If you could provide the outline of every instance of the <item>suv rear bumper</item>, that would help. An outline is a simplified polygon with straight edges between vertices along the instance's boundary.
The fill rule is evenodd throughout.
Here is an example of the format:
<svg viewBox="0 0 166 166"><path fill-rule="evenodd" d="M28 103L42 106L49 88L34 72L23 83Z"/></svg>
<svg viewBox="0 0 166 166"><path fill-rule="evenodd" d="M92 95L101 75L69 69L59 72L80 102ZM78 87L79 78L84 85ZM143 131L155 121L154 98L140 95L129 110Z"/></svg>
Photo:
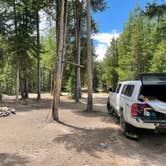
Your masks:
<svg viewBox="0 0 166 166"><path fill-rule="evenodd" d="M139 117L135 118L130 118L130 122L129 123L133 126L138 128L147 129L151 129L155 130L159 128L163 128L166 129L166 120L155 120L147 119L143 119Z"/></svg>
<svg viewBox="0 0 166 166"><path fill-rule="evenodd" d="M141 117L136 120L140 121L141 119L142 122L147 123L166 123L166 118L165 117L162 119L153 119Z"/></svg>

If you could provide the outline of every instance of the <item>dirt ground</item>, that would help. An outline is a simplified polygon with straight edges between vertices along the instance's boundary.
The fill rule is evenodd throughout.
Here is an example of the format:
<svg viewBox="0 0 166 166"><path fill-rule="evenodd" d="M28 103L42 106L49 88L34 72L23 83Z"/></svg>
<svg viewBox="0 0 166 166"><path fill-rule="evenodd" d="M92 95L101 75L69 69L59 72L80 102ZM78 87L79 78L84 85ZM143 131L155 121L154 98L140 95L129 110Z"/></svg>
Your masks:
<svg viewBox="0 0 166 166"><path fill-rule="evenodd" d="M129 140L122 135L120 130L118 117L107 115L106 106L107 94L94 94L94 104L95 112L91 113L83 112L86 108L86 94L78 105L67 96L62 96L62 101L59 113L60 123L53 122L51 119L51 96L48 94L42 94L42 101L38 103L34 100L30 100L28 105L13 105L12 97L6 96L4 106L15 106L17 114L4 118L0 118L0 166L77 166L165 166L166 160L166 135L164 134L143 133L139 141L135 141ZM35 97L33 94L31 98Z"/></svg>

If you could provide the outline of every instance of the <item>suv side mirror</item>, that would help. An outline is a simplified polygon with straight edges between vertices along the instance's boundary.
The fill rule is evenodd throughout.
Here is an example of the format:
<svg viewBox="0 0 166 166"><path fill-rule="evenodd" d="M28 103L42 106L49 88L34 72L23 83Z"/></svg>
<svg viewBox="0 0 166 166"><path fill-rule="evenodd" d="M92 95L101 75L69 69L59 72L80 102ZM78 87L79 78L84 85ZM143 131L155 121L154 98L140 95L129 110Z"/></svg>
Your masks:
<svg viewBox="0 0 166 166"><path fill-rule="evenodd" d="M112 88L110 88L109 87L108 92L114 92L116 91Z"/></svg>

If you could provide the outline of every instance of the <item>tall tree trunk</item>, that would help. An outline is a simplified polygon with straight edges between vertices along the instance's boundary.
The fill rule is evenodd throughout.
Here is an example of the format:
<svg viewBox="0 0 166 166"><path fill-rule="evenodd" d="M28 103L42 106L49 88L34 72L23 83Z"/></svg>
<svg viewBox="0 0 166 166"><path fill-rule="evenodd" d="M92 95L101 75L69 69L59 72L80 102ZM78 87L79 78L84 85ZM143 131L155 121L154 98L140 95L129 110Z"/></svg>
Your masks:
<svg viewBox="0 0 166 166"><path fill-rule="evenodd" d="M59 24L57 31L58 35L57 33L58 40L57 38L57 52L56 67L56 71L55 76L56 74L54 81L54 91L53 98L52 115L53 119L57 121L59 120L58 112L60 101L61 86L62 80L62 66L63 50L64 28L64 0L58 1L60 0L57 0L57 7L59 8L58 10L59 12L57 22L58 20ZM58 23L57 24L58 26Z"/></svg>
<svg viewBox="0 0 166 166"><path fill-rule="evenodd" d="M36 23L37 37L37 79L38 77L37 82L37 100L39 101L41 98L41 79L40 64L40 34L39 25L40 21L39 14L39 1L37 0L36 3L37 4L36 7Z"/></svg>
<svg viewBox="0 0 166 166"><path fill-rule="evenodd" d="M24 92L24 88L23 83L24 85L23 81L24 83L23 78L21 78L20 82L21 88L20 86L21 92L21 99L25 99Z"/></svg>
<svg viewBox="0 0 166 166"><path fill-rule="evenodd" d="M67 43L67 28L68 14L68 2L69 1L65 0L64 11L64 29L63 44L63 55L62 60L65 60L66 51ZM64 63L62 63L62 65L61 78L63 75L64 67Z"/></svg>
<svg viewBox="0 0 166 166"><path fill-rule="evenodd" d="M29 95L28 83L28 79L27 79L25 66L24 65L21 69L20 67L20 71L21 85L21 96L23 100L26 99L28 99Z"/></svg>
<svg viewBox="0 0 166 166"><path fill-rule="evenodd" d="M18 103L19 97L19 81L20 83L19 79L20 75L19 77L19 64L17 67L16 80L16 103Z"/></svg>
<svg viewBox="0 0 166 166"><path fill-rule="evenodd" d="M88 94L87 107L87 111L93 111L93 80L92 76L93 78L92 73L92 61L91 46L91 19L90 10L91 4L91 0L87 0L87 62L88 78Z"/></svg>
<svg viewBox="0 0 166 166"><path fill-rule="evenodd" d="M48 81L49 79L48 84L48 92L49 90L51 94L52 88L52 73L50 69L49 71L49 77Z"/></svg>
<svg viewBox="0 0 166 166"><path fill-rule="evenodd" d="M77 24L78 26L77 22L78 22L77 18L78 20L77 12L78 4L78 0L75 0L73 3L74 13L74 17L75 31L75 47L74 52L75 58L74 56L75 62L76 64L77 62L77 50L78 48L77 49L78 45L78 29L76 28L78 28ZM74 83L72 88L73 96L73 100L74 98L77 103L77 66L74 66L74 76L73 74L74 78L73 79Z"/></svg>
<svg viewBox="0 0 166 166"><path fill-rule="evenodd" d="M25 86L26 88L25 81L23 78L21 81L21 96L22 100L25 100L26 99Z"/></svg>
<svg viewBox="0 0 166 166"><path fill-rule="evenodd" d="M21 95L21 99L24 100L25 99L25 95L24 90L25 89L24 86L24 81L25 83L24 78L24 74L25 76L23 69L23 65L21 62L20 71L20 85Z"/></svg>
<svg viewBox="0 0 166 166"><path fill-rule="evenodd" d="M25 95L25 99L28 99L29 97L29 90L28 79L26 77L24 85L25 90L24 91Z"/></svg>
<svg viewBox="0 0 166 166"><path fill-rule="evenodd" d="M19 65L20 65L18 61L17 62L17 67L16 71L17 69L16 73L17 71L16 76L16 103L18 103L19 98L19 94L20 80L20 76L19 71L20 73L19 69ZM14 0L13 4L14 2L13 6L14 4L14 17L15 31L15 36L17 36L17 24L16 9L16 5Z"/></svg>
<svg viewBox="0 0 166 166"><path fill-rule="evenodd" d="M80 12L82 8L83 7L79 7L83 5L77 0L78 1L77 3L78 5L76 9L76 31L77 35L76 36L77 38L76 43L77 55L76 60L76 64L80 65L80 61L81 45L81 29L82 31L81 24L81 16ZM77 67L76 74L76 90L75 101L78 102L79 102L79 100L81 96L81 82L80 71L80 67Z"/></svg>
<svg viewBox="0 0 166 166"><path fill-rule="evenodd" d="M2 102L2 92L1 81L0 84L0 102Z"/></svg>

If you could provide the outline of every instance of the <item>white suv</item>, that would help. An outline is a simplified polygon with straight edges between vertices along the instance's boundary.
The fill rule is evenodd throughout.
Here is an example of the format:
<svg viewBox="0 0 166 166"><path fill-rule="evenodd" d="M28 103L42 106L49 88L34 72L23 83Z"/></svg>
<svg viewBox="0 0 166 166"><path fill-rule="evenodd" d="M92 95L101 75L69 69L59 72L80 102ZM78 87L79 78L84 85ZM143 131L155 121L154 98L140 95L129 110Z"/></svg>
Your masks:
<svg viewBox="0 0 166 166"><path fill-rule="evenodd" d="M125 132L135 131L136 128L153 129L155 130L166 129L166 75L165 73L159 74L144 74L140 76L141 80L135 81L127 81L118 83L117 87L115 91L111 89L109 91L109 95L107 105L108 112L111 113L115 112L120 118L120 123L122 130L125 134Z"/></svg>

